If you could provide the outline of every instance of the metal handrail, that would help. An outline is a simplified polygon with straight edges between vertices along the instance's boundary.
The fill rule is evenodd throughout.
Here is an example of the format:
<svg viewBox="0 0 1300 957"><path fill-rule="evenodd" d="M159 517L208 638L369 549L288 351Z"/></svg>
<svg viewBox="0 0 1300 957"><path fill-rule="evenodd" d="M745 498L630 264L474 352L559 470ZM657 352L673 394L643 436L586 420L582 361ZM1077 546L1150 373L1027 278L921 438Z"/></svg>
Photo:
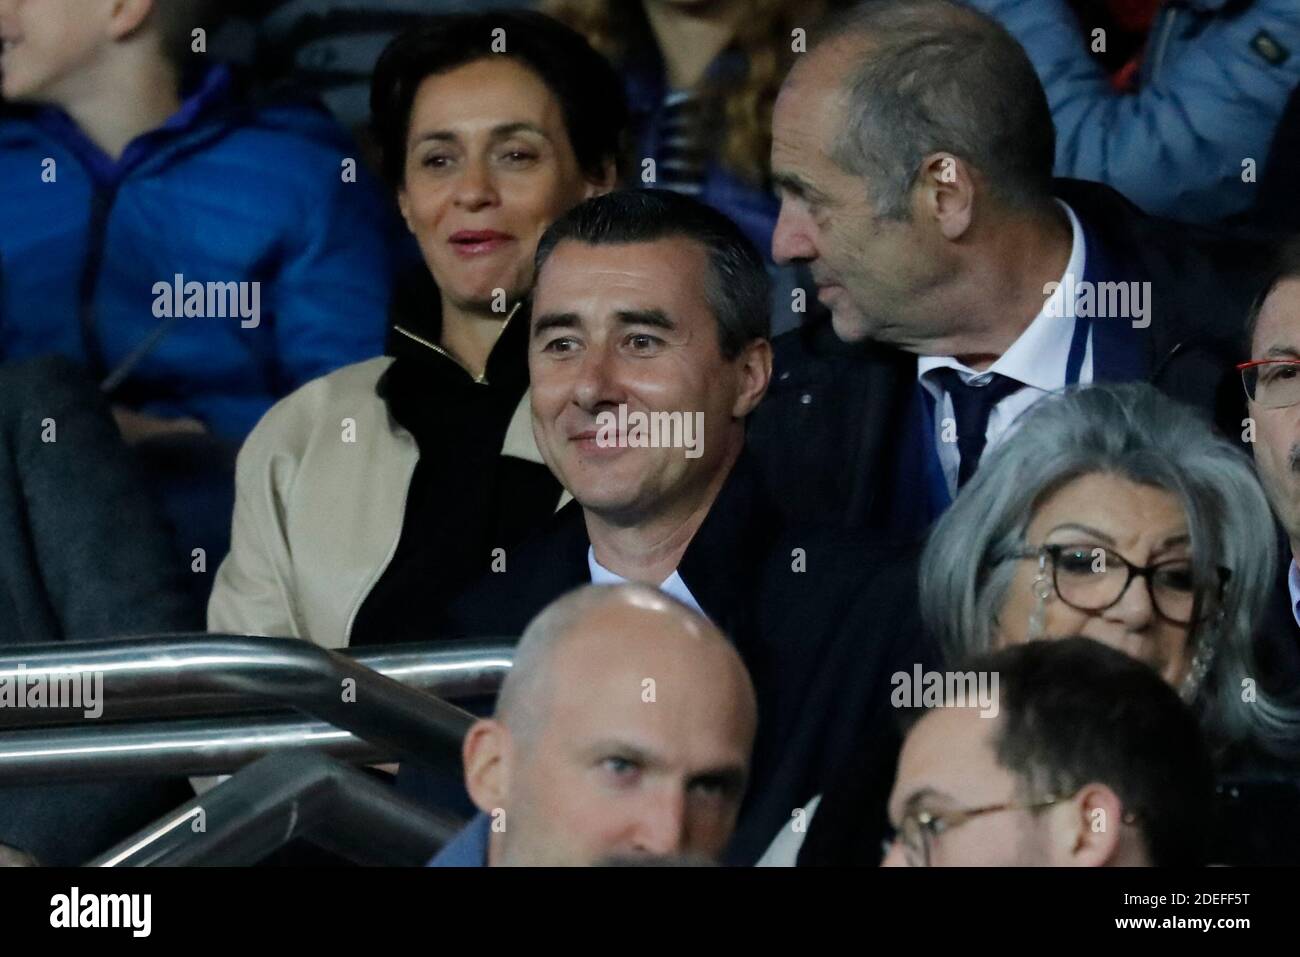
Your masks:
<svg viewBox="0 0 1300 957"><path fill-rule="evenodd" d="M289 713L261 716L212 716L163 722L138 722L31 729L0 734L0 785L36 785L70 781L89 781L139 777L199 776L230 773L269 755L317 751L354 764L378 764L395 760L397 755L330 724L299 715ZM451 741L445 741L446 765L451 767L456 751ZM466 731L472 721L467 714L463 720Z"/></svg>
<svg viewBox="0 0 1300 957"><path fill-rule="evenodd" d="M99 721L170 718L212 714L228 714L267 709L265 687L255 694L217 673L232 664L217 642L239 641L240 668L248 669L250 660L265 643L278 656L285 645L315 647L299 640L200 634L142 637L122 640L21 646L0 654L0 679L22 675L28 680L61 675L98 673L103 675L103 713ZM419 644L348 649L336 653L411 687L421 689L448 701L495 693L510 667L514 646L505 642L424 642ZM45 707L38 709L0 708L0 730L83 722L83 712Z"/></svg>
<svg viewBox="0 0 1300 957"><path fill-rule="evenodd" d="M218 698L231 694L262 702L264 707L288 706L349 732L402 758L413 759L439 769L458 769L458 756L448 743L459 743L472 716L461 709L383 675L343 655L300 640L205 634L168 636L61 646L62 656L52 655L53 646L22 649L0 657L0 677L22 675L25 682L40 674L102 673L104 700L110 700L121 690L129 697L133 682L143 681L156 694ZM0 735L1 750L14 735ZM93 721L95 733L102 734L106 728ZM111 695L109 675L116 675Z"/></svg>
<svg viewBox="0 0 1300 957"><path fill-rule="evenodd" d="M135 834L89 862L90 867L205 865L243 866L253 864L295 838L302 837L356 863L378 865L409 865L422 863L455 834L461 822L429 811L366 775L317 753L296 753L264 758Z"/></svg>

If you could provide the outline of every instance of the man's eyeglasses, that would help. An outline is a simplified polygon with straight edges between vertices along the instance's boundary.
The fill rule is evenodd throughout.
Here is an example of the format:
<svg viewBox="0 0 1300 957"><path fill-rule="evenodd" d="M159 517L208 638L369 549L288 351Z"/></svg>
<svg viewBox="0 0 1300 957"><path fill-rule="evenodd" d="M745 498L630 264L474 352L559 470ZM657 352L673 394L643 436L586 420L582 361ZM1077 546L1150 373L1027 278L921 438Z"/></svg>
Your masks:
<svg viewBox="0 0 1300 957"><path fill-rule="evenodd" d="M1264 408L1284 408L1300 404L1300 360L1282 359L1267 359L1241 363L1237 367L1241 374L1244 389L1249 400Z"/></svg>
<svg viewBox="0 0 1300 957"><path fill-rule="evenodd" d="M1039 811L1074 797L1049 795L1038 801L1026 803L1010 802L969 809L959 809L937 813L924 810L914 810L903 816L899 826L882 843L882 858L888 855L894 845L901 843L905 861L909 867L930 867L933 845L940 835L980 816L1011 810ZM1137 812L1124 812L1121 819L1122 824L1134 825L1139 821Z"/></svg>
<svg viewBox="0 0 1300 957"><path fill-rule="evenodd" d="M1069 607L1086 612L1104 611L1120 601L1135 578L1144 578L1156 612L1163 618L1175 624L1190 625L1198 616L1198 590L1191 562L1186 559L1176 559L1145 566L1134 565L1115 552L1099 546L1064 544L1049 544L1007 556L1014 559L1038 559L1042 565L1050 560L1052 567L1052 584L1058 598ZM1230 570L1219 566L1219 597L1230 576Z"/></svg>
<svg viewBox="0 0 1300 957"><path fill-rule="evenodd" d="M925 810L914 810L903 817L898 828L882 842L883 859L896 843L901 843L906 863L911 867L930 867L933 842L942 834L979 816L1010 810L1022 810L1035 811L1047 808L1065 799L1057 796L1049 796L1037 802L1025 803L1010 802L969 809L961 809L936 813Z"/></svg>

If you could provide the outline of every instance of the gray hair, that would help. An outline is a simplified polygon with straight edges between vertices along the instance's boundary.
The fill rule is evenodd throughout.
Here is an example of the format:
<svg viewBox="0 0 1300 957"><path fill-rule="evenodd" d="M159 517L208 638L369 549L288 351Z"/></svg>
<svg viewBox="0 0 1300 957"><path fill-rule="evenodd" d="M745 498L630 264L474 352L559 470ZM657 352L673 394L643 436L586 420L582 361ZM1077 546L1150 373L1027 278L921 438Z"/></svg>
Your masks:
<svg viewBox="0 0 1300 957"><path fill-rule="evenodd" d="M942 151L950 152L982 173L991 192L1009 206L1029 210L1043 209L1050 200L1055 152L1055 129L1044 89L1024 49L995 19L949 0L877 0L857 6L829 22L820 32L816 44L851 36L863 37L864 52L850 69L843 89L847 103L842 131L829 153L843 169L870 180L879 217L898 220L910 219L908 198L925 156Z"/></svg>
<svg viewBox="0 0 1300 957"><path fill-rule="evenodd" d="M1075 388L1040 400L1020 420L1013 435L989 453L965 489L933 529L922 558L920 597L924 622L952 661L993 649L997 635L997 619L1016 569L1005 557L1025 548L1027 528L1042 501L1073 479L1104 472L1169 491L1179 499L1188 520L1194 581L1217 582L1217 566L1231 570L1215 615L1194 628L1188 639L1204 654L1214 654L1211 669L1197 701L1210 736L1219 745L1251 740L1277 752L1296 747L1300 716L1258 691L1252 705L1242 701L1243 681L1258 678L1252 637L1270 596L1278 559L1270 507L1248 459L1191 410L1144 383Z"/></svg>
<svg viewBox="0 0 1300 957"><path fill-rule="evenodd" d="M526 627L515 650L512 666L503 683L496 702L495 716L509 727L514 736L527 740L540 728L544 720L545 689L555 651L583 619L602 606L614 603L623 603L667 613L679 613L685 616L685 622L698 624L701 636L716 632L708 620L676 599L648 585L629 582L615 585L585 585L568 592L545 607Z"/></svg>

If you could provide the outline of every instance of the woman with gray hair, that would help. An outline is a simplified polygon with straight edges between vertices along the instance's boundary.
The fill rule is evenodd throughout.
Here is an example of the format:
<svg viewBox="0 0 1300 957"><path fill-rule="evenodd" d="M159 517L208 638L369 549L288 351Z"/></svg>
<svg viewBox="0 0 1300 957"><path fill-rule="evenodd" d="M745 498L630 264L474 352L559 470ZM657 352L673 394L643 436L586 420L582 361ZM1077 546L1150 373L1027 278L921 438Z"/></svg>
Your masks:
<svg viewBox="0 0 1300 957"><path fill-rule="evenodd" d="M976 473L932 531L920 561L919 599L926 630L954 668L970 656L1024 641L1084 635L1124 651L1154 668L1197 711L1226 789L1218 809L1216 856L1232 864L1297 862L1300 834L1295 827L1295 789L1278 775L1300 755L1300 713L1277 702L1262 688L1252 643L1277 571L1275 529L1266 499L1247 458L1192 411L1146 384L1086 386L1041 399L1017 421L1014 432L983 458ZM874 863L892 768L874 743L887 736L887 729L863 727L861 760L826 788L798 855L800 865Z"/></svg>
<svg viewBox="0 0 1300 957"><path fill-rule="evenodd" d="M968 486L934 528L921 561L920 596L923 619L950 661L1021 641L1082 635L1110 644L1150 664L1196 708L1222 766L1252 755L1295 756L1300 715L1271 699L1259 686L1252 639L1270 594L1276 563L1275 529L1268 504L1248 459L1187 408L1143 383L1079 388L1038 402L1017 425L1015 433L986 457Z"/></svg>

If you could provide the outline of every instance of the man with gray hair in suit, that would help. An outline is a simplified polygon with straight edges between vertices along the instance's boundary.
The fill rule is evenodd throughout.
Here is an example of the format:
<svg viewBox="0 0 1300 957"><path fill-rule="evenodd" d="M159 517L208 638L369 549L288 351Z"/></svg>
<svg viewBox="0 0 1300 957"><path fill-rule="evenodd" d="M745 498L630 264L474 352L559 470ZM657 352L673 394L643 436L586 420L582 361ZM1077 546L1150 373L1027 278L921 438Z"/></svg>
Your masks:
<svg viewBox="0 0 1300 957"><path fill-rule="evenodd" d="M775 262L807 264L831 321L815 318L773 341L773 385L750 421L749 442L773 495L796 525L815 521L919 540L975 474L980 458L1010 435L1017 418L1044 396L1074 385L1144 381L1213 417L1227 435L1238 433L1244 409L1231 370L1244 314L1261 284L1267 241L1153 219L1107 185L1052 178L1056 139L1049 102L1028 55L997 21L953 0L875 0L857 5L824 28L792 68L774 105L771 168L782 206L772 239Z"/></svg>
<svg viewBox="0 0 1300 957"><path fill-rule="evenodd" d="M536 616L524 632L492 718L478 721L464 738L463 753L466 787L481 813L429 863L433 866L521 866L594 865L610 859L669 858L710 862L720 858L733 832L747 780L757 720L756 696L747 669L732 644L705 616L646 584L586 585L559 597Z"/></svg>

